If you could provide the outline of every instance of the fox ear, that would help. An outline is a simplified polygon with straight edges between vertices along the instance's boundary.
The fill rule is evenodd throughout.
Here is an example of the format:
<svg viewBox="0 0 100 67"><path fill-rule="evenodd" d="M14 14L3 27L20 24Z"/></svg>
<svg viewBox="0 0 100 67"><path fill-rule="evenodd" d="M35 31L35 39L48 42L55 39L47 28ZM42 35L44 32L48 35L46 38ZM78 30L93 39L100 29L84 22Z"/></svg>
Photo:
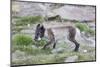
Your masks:
<svg viewBox="0 0 100 67"><path fill-rule="evenodd" d="M37 27L38 29L40 26L40 24L38 24Z"/></svg>

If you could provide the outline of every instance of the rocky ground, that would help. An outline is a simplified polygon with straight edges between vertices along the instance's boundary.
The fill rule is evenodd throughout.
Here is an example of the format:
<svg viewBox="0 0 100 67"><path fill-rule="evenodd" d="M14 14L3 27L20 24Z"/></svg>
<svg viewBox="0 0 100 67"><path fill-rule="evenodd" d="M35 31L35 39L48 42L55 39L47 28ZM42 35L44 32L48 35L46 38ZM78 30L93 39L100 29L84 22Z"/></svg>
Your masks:
<svg viewBox="0 0 100 67"><path fill-rule="evenodd" d="M57 63L72 62L89 61L93 61L97 60L95 58L96 55L95 54L96 43L95 45L95 35L86 34L83 30L83 32L80 31L80 29L75 26L75 25L76 21L66 21L62 22L52 21L49 21L41 23L42 24L46 27L44 28L50 28L55 27L66 26L71 25L76 27L74 28L77 28L76 39L80 44L80 47L78 52L74 52L73 50L75 47L75 45L66 38L65 37L61 39L57 42L57 45L55 49L49 49L49 48L45 50L40 49L44 46L40 46L38 47L33 44L28 46L20 46L12 44L12 61L13 65L17 65L22 64L20 65L33 64L38 64L53 63ZM95 20L94 22L95 16L95 8L93 7L87 6L77 6L65 5L67 6L61 5L57 6L51 5L53 7L48 10L53 9L53 12L55 12L63 17L65 17L64 13L67 17L66 18L70 20L76 20L80 22L80 23L84 23L90 28L94 31L95 31ZM30 3L21 2L16 4L20 4L19 6L15 6L13 7L19 9L17 10L14 9L16 17L17 16L28 16L32 15L32 16L44 14L42 16L45 14L41 11L45 10L45 8L48 8L44 6L47 4L43 5L44 4L31 3ZM32 37L33 40L34 38L34 36L36 25L39 23L23 25L16 26L16 21L20 19L16 18L13 17L12 20L12 37L17 34L23 34L28 35ZM59 33L59 34L64 35L67 33L60 32L62 30L59 30ZM47 13L50 15L51 13L52 12ZM62 37L60 36L56 36L60 38ZM16 14L16 11L20 11L18 12ZM20 28L20 30L18 29L16 28ZM50 5L49 3L48 7ZM53 13L52 13L53 15L55 14ZM85 22L86 20L87 22L87 23ZM35 7L40 7L38 8ZM41 8L42 9L38 9L40 8ZM57 33L58 33L58 32L54 32ZM18 7L20 6L20 8ZM33 8L34 6L34 10ZM33 9L30 9L31 8Z"/></svg>

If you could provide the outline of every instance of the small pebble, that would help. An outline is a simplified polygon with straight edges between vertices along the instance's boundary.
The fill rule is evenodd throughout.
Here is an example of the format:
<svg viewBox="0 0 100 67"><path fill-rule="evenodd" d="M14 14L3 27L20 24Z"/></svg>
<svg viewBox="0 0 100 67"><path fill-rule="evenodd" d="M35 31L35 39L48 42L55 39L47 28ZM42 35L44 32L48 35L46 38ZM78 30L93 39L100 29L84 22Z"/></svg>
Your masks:
<svg viewBox="0 0 100 67"><path fill-rule="evenodd" d="M30 27L30 24L26 25L29 27Z"/></svg>
<svg viewBox="0 0 100 67"><path fill-rule="evenodd" d="M82 51L85 52L87 52L87 50Z"/></svg>

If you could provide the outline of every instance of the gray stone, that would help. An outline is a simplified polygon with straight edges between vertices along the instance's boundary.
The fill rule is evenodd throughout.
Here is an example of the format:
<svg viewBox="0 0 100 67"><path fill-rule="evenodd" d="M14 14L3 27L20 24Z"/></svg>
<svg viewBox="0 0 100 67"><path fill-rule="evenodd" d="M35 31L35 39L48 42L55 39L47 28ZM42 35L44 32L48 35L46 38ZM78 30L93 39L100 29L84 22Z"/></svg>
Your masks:
<svg viewBox="0 0 100 67"><path fill-rule="evenodd" d="M56 48L51 51L51 52L55 54L56 53L60 53L64 52L64 48Z"/></svg>
<svg viewBox="0 0 100 67"><path fill-rule="evenodd" d="M67 5L66 5L62 7L54 10L54 12L62 17L62 18L67 19L73 20L84 21L93 21L95 18L95 8L94 7L86 6L87 7L83 6L85 7L81 6Z"/></svg>
<svg viewBox="0 0 100 67"><path fill-rule="evenodd" d="M17 5L20 7L18 8L19 10L17 14L19 16L39 16L37 15L43 16L47 16L45 15L50 16L60 15L63 19L75 20L84 21L94 20L95 18L95 7L88 6L84 6L72 5L67 5L59 6L59 4L57 5L53 4L49 4L43 3L45 4L38 3L24 2L17 2L16 6Z"/></svg>
<svg viewBox="0 0 100 67"><path fill-rule="evenodd" d="M76 56L73 56L66 58L64 62L76 62L78 60L78 56L74 55Z"/></svg>

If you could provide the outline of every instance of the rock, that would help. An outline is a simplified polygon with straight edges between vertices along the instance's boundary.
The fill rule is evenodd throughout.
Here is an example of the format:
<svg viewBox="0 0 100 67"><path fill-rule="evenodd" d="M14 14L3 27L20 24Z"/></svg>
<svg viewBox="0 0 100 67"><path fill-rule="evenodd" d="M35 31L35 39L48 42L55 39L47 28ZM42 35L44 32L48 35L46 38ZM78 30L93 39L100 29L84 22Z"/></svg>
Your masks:
<svg viewBox="0 0 100 67"><path fill-rule="evenodd" d="M95 37L87 37L85 34L85 32L79 32L81 31L77 28L76 27L77 32L76 33L76 37L75 37L78 42L82 45L86 45L90 46L95 47ZM93 40L93 38L94 38L94 39Z"/></svg>
<svg viewBox="0 0 100 67"><path fill-rule="evenodd" d="M34 45L32 45L32 48L38 48Z"/></svg>
<svg viewBox="0 0 100 67"><path fill-rule="evenodd" d="M76 56L73 56L66 58L64 62L76 62L78 60L78 56L74 55Z"/></svg>
<svg viewBox="0 0 100 67"><path fill-rule="evenodd" d="M95 30L95 26L96 28L95 22L90 22L92 23L87 23L89 27L93 30Z"/></svg>
<svg viewBox="0 0 100 67"><path fill-rule="evenodd" d="M28 27L30 27L30 24L27 24Z"/></svg>
<svg viewBox="0 0 100 67"><path fill-rule="evenodd" d="M55 48L57 49L53 49L51 52L55 54L56 53L60 53L64 52L64 48Z"/></svg>
<svg viewBox="0 0 100 67"><path fill-rule="evenodd" d="M64 19L76 20L83 21L85 20L86 21L94 20L95 18L95 8L93 7L88 6L84 7L83 6L79 6L75 5L77 6L71 5L66 5L62 7L54 10L54 14L55 13L59 15Z"/></svg>
<svg viewBox="0 0 100 67"><path fill-rule="evenodd" d="M44 4L46 3L43 4L39 3L35 3L23 2L16 2L17 4L16 5L21 7L16 8L20 10L14 10L18 12L17 15L18 16L39 16L43 15L41 16L47 15L48 15L48 14L53 16L58 15L59 15L64 19L77 20L81 21L85 21L94 20L95 18L95 7L87 6L72 5L67 5L59 6L59 4L55 6L55 4Z"/></svg>
<svg viewBox="0 0 100 67"><path fill-rule="evenodd" d="M66 38L67 39L63 39L59 41L56 42L58 42L56 46L56 48L61 48L61 47L65 49L63 50L69 51L73 51L75 47L74 43L73 43Z"/></svg>
<svg viewBox="0 0 100 67"><path fill-rule="evenodd" d="M41 49L43 48L43 47L32 45L32 49L38 49L36 50Z"/></svg>
<svg viewBox="0 0 100 67"><path fill-rule="evenodd" d="M29 29L23 29L25 30L21 30L21 33L29 34L33 34L35 32L33 30Z"/></svg>
<svg viewBox="0 0 100 67"><path fill-rule="evenodd" d="M84 53L88 52L86 51L88 50L83 50Z"/></svg>

